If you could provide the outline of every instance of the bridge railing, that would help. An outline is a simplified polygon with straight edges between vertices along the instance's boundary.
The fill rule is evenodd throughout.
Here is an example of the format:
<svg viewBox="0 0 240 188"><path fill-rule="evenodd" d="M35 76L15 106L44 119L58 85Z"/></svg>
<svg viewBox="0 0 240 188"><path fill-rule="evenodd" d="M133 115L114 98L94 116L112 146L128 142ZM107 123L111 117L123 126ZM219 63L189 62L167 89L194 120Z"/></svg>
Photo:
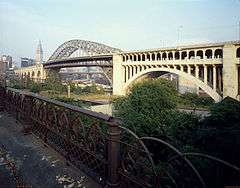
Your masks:
<svg viewBox="0 0 240 188"><path fill-rule="evenodd" d="M122 126L120 122L110 116L84 109L32 93L10 88L6 88L0 87L0 103L6 111L14 115L18 121L22 123L24 133L32 133L44 141L45 144L53 148L63 156L68 164L72 165L82 170L104 186L111 187L133 188L144 187L189 187L189 185L195 185L195 187L207 187L205 182L199 171L193 164L192 157L201 157L224 165L233 170L240 181L240 169L237 167L219 159L206 155L194 153L183 153L170 144L160 139L151 137L139 137L132 131Z"/></svg>
<svg viewBox="0 0 240 188"><path fill-rule="evenodd" d="M111 154L111 148L107 148L111 141L107 138L111 137L111 128L107 128L115 125L113 121L112 117L102 114L97 113L51 99L32 93L9 88L7 88L5 95L5 109L15 115L16 119L24 125L24 132L28 134L29 130L42 139L45 143L53 148L58 152L65 157L66 161L78 167L91 174L98 182L102 183L107 180L104 178L107 177L109 158L108 153ZM107 149L110 151L107 153Z"/></svg>

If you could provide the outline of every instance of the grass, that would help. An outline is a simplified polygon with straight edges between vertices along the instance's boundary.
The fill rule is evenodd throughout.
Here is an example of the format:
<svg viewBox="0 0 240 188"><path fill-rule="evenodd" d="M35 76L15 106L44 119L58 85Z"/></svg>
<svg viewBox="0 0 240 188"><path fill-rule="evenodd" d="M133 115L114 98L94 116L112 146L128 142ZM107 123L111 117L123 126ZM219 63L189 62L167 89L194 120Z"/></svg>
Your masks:
<svg viewBox="0 0 240 188"><path fill-rule="evenodd" d="M79 95L77 95L73 93L72 92L70 96L72 99L81 100L106 100L110 101L115 98L117 98L117 96L102 94L94 94L88 93L90 94L84 94L86 93ZM41 91L39 94L50 98L54 98L58 97L63 98L67 98L67 92L60 93L56 92L48 91Z"/></svg>

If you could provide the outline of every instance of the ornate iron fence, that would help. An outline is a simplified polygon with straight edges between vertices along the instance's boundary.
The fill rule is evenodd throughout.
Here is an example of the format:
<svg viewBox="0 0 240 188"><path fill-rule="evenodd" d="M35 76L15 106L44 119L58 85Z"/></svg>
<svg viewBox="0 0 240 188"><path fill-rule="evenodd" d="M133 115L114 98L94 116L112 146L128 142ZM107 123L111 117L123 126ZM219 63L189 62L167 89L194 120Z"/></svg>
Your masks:
<svg viewBox="0 0 240 188"><path fill-rule="evenodd" d="M197 157L204 158L204 160L210 160L210 163L216 162L233 171L233 175L237 177L235 182L240 184L240 169L237 167L225 161L207 155L196 153L183 153L173 146L166 142L160 139L149 137L139 137L132 131L124 127L112 117L80 108L35 94L14 89L0 87L0 102L6 111L14 115L18 121L22 122L24 133L32 132L44 141L44 143L50 146L65 157L67 163L75 166L84 171L91 176L103 186L110 187L131 187L135 188L142 187L178 187L182 188L203 187L209 187L197 169L198 165L194 164L192 158ZM161 156L157 150L163 151Z"/></svg>

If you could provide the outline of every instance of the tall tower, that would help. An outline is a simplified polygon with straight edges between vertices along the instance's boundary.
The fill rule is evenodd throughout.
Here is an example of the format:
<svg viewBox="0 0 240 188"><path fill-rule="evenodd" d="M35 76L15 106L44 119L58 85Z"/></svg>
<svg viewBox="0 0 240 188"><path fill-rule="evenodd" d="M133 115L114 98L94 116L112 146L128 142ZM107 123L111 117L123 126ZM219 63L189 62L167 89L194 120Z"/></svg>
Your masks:
<svg viewBox="0 0 240 188"><path fill-rule="evenodd" d="M36 52L36 64L40 64L43 63L43 53L41 41L39 39L39 41Z"/></svg>

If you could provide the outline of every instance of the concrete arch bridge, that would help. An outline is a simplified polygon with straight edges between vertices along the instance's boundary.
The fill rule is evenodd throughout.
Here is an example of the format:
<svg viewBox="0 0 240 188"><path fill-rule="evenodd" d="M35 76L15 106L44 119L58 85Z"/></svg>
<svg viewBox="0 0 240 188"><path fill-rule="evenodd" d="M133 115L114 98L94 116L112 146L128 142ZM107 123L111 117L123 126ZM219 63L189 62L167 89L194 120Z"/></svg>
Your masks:
<svg viewBox="0 0 240 188"><path fill-rule="evenodd" d="M134 81L142 76L152 72L164 72L176 74L181 78L188 80L198 88L200 88L217 102L221 100L224 97L229 96L239 100L240 90L240 41L231 41L233 42L228 42L205 44L182 46L139 51L124 52L113 56L113 94L118 95L125 95L129 87Z"/></svg>

